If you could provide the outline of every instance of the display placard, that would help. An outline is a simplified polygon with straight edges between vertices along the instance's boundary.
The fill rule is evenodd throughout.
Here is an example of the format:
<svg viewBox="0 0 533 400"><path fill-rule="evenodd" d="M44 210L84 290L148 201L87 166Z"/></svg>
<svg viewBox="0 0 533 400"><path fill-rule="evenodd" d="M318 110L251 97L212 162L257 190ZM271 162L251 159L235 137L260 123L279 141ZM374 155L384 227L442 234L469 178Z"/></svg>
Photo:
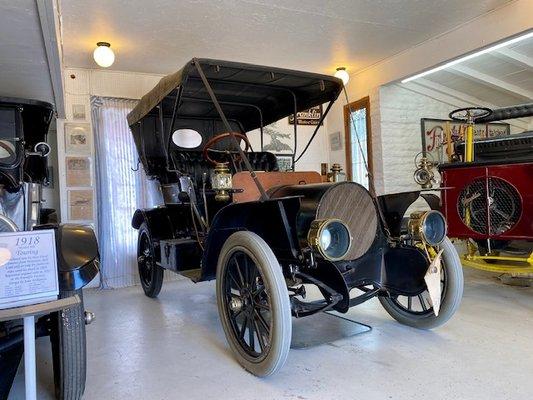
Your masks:
<svg viewBox="0 0 533 400"><path fill-rule="evenodd" d="M43 302L57 299L59 291L56 250L55 234L54 230L39 230L35 231L0 233L0 309L15 307Z"/></svg>

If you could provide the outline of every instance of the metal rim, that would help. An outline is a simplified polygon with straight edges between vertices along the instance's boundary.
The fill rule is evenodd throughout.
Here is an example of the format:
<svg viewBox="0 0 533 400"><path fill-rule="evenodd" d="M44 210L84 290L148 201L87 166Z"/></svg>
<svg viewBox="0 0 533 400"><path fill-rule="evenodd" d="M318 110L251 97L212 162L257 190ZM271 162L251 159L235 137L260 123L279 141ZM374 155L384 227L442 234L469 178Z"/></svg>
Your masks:
<svg viewBox="0 0 533 400"><path fill-rule="evenodd" d="M149 287L152 282L152 273L154 265L154 260L152 248L151 241L147 233L145 231L141 233L139 248L138 251L138 260L139 274L141 282L145 287Z"/></svg>
<svg viewBox="0 0 533 400"><path fill-rule="evenodd" d="M226 315L230 323L232 335L243 351L256 362L263 360L268 354L272 341L272 315L270 311L271 304L264 278L252 257L242 250L236 250L231 255L226 265L223 276L223 288L226 305L225 309Z"/></svg>
<svg viewBox="0 0 533 400"><path fill-rule="evenodd" d="M433 308L430 303L428 290L427 289L416 295L412 296L398 295L389 297L396 308L404 312L413 315L425 316L430 315L434 315ZM446 274L446 266L444 259L441 259L442 266L441 269L441 306L444 298L446 298L448 282ZM414 307L418 304L418 308Z"/></svg>

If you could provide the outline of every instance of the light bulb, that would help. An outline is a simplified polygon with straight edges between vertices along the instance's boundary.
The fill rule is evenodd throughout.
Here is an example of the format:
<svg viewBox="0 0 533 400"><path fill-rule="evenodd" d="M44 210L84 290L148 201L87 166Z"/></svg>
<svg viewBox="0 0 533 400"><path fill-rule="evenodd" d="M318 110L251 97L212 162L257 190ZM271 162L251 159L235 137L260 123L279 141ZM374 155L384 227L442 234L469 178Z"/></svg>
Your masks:
<svg viewBox="0 0 533 400"><path fill-rule="evenodd" d="M338 69L337 67L335 74L333 75L337 78L342 80L344 87L348 83L349 79L349 75L345 67L339 67Z"/></svg>
<svg viewBox="0 0 533 400"><path fill-rule="evenodd" d="M105 68L110 67L114 63L115 57L113 50L110 48L110 44L106 42L98 42L97 47L94 51L93 56L96 63L100 66Z"/></svg>

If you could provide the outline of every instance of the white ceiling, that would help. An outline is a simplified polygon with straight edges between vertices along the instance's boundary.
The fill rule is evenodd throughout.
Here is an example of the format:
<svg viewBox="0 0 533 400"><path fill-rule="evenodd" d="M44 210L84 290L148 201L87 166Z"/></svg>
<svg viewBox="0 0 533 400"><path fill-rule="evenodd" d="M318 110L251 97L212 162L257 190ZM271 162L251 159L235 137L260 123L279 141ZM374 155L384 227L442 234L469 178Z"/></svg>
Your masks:
<svg viewBox="0 0 533 400"><path fill-rule="evenodd" d="M16 1L0 1L0 96L30 98L54 103L54 99L51 80L39 17L35 0L18 0Z"/></svg>
<svg viewBox="0 0 533 400"><path fill-rule="evenodd" d="M476 103L483 105L504 107L533 101L533 39L528 39L505 48L485 54L429 75L420 80L414 80L413 82L430 88L437 89L442 92L446 92L446 88L456 92L463 93L465 97L477 99Z"/></svg>
<svg viewBox="0 0 533 400"><path fill-rule="evenodd" d="M116 54L115 70L155 73L169 73L178 69L194 56L224 59L328 73L340 65L347 66L351 72L364 68L453 28L504 4L510 0L357 0L216 0L112 0L61 0L60 4L62 16L62 35L65 67L96 68L91 54L97 41L110 41Z"/></svg>

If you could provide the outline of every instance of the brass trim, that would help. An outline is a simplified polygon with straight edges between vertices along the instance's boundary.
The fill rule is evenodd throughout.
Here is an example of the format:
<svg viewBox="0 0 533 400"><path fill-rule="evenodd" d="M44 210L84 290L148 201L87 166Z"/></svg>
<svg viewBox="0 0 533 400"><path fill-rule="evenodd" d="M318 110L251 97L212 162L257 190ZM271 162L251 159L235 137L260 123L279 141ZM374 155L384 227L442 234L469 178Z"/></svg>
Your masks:
<svg viewBox="0 0 533 400"><path fill-rule="evenodd" d="M350 250L352 241L352 237L349 229L347 225L342 221L338 219L318 219L311 222L310 228L307 235L307 239L308 243L314 251L316 251L325 259L331 261L339 261L345 259ZM349 237L349 244L344 254L340 257L331 257L327 255L320 245L320 238L321 234L325 227L333 222L341 223L345 228L348 233Z"/></svg>

